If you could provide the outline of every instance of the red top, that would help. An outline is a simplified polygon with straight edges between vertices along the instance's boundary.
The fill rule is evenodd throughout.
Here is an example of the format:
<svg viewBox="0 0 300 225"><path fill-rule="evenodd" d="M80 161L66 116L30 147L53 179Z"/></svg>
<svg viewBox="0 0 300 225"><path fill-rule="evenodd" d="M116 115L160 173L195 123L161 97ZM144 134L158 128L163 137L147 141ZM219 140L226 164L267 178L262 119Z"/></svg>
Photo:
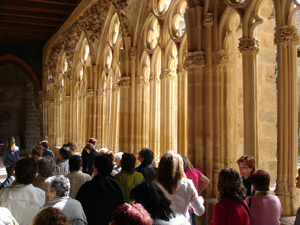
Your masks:
<svg viewBox="0 0 300 225"><path fill-rule="evenodd" d="M211 222L210 221L210 225L250 225L250 218L246 210L241 203L240 203L236 200L228 198L224 198L219 201L214 207L213 218ZM247 208L248 206L245 200L244 203L245 204Z"/></svg>
<svg viewBox="0 0 300 225"><path fill-rule="evenodd" d="M202 173L198 170L194 168L192 169L188 169L190 170L185 171L185 173L187 177L187 178L192 180L197 191L198 189L198 182L201 177L202 177Z"/></svg>

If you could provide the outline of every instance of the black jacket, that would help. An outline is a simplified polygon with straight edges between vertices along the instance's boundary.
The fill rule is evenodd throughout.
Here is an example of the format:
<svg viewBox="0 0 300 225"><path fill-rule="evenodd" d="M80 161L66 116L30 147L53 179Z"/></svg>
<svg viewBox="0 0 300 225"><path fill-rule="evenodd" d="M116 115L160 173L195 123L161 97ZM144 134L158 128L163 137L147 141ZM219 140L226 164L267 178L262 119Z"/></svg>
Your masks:
<svg viewBox="0 0 300 225"><path fill-rule="evenodd" d="M126 202L127 202L126 192L120 183L116 179L109 175L104 175L98 174L90 181L82 185L77 194L76 198L81 204L85 213L89 225L105 225L109 224L112 220L111 214L116 208L118 206Z"/></svg>
<svg viewBox="0 0 300 225"><path fill-rule="evenodd" d="M142 164L135 169L138 172L142 173L145 179L145 180L149 181L153 181L156 177L157 176L157 172L158 168L153 166L153 165L149 164L151 165L147 165L144 163L140 163Z"/></svg>

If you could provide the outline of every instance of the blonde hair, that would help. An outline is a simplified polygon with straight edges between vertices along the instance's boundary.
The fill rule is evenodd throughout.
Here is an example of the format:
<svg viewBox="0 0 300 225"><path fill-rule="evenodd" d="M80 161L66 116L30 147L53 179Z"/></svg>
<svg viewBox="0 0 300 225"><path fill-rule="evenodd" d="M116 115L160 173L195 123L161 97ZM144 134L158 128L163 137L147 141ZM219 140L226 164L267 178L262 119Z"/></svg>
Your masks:
<svg viewBox="0 0 300 225"><path fill-rule="evenodd" d="M184 171L186 171L190 169L193 169L194 167L187 157L186 156L182 156L183 163L184 169Z"/></svg>
<svg viewBox="0 0 300 225"><path fill-rule="evenodd" d="M15 142L15 138L11 136L9 136L6 141L7 145L7 148L9 148L13 151L17 150L16 149Z"/></svg>
<svg viewBox="0 0 300 225"><path fill-rule="evenodd" d="M180 182L182 178L186 178L183 167L183 163L182 159L180 155L171 151L169 151L163 155L161 159L158 167L157 180L166 190L169 194L173 194L176 191L180 184Z"/></svg>

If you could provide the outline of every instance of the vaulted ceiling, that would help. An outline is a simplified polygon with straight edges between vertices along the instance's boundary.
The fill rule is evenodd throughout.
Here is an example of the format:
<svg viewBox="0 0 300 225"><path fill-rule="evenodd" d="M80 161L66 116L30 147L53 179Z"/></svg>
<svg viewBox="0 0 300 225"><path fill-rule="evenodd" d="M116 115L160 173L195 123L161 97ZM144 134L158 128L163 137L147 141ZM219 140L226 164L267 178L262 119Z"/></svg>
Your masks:
<svg viewBox="0 0 300 225"><path fill-rule="evenodd" d="M33 45L44 45L59 29L82 0L0 0L0 42L7 43L32 44Z"/></svg>

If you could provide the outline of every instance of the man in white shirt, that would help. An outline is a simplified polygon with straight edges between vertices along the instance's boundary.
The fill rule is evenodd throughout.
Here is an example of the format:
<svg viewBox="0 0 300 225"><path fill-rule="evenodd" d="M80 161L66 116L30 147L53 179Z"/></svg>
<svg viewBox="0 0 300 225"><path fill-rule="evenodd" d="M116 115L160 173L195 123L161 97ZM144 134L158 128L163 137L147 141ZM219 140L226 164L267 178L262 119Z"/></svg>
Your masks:
<svg viewBox="0 0 300 225"><path fill-rule="evenodd" d="M92 178L90 175L82 172L82 160L80 156L73 155L69 160L69 163L70 173L64 177L66 177L69 178L71 186L69 196L74 199L75 199L77 193L79 189L86 181L90 181Z"/></svg>
<svg viewBox="0 0 300 225"><path fill-rule="evenodd" d="M18 222L21 225L27 225L31 223L34 217L38 212L40 207L45 204L45 192L40 189L33 186L32 183L35 178L36 174L37 168L36 164L33 158L25 158L17 161L16 165L15 170L16 183L12 186L4 188L0 190L0 206L8 208L11 212L13 216Z"/></svg>

